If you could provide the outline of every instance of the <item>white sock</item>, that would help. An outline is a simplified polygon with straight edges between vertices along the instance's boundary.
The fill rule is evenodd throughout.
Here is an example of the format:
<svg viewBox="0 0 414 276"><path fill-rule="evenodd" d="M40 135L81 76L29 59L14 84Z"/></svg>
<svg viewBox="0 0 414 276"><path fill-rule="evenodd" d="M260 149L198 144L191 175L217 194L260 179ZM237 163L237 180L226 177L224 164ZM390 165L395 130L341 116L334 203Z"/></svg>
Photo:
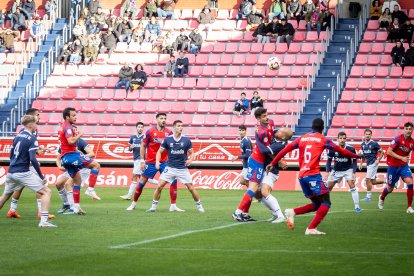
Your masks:
<svg viewBox="0 0 414 276"><path fill-rule="evenodd" d="M138 182L134 181L132 182L131 182L128 193L128 196L131 197L134 193L136 189L137 183Z"/></svg>
<svg viewBox="0 0 414 276"><path fill-rule="evenodd" d="M45 212L41 212L41 222L47 222L48 220L48 212L47 211Z"/></svg>
<svg viewBox="0 0 414 276"><path fill-rule="evenodd" d="M87 190L90 191L94 191L94 188L92 187L88 187Z"/></svg>
<svg viewBox="0 0 414 276"><path fill-rule="evenodd" d="M73 211L74 207L74 203L73 192L72 190L70 191L66 191L66 193L69 206L70 204L70 209L72 209Z"/></svg>
<svg viewBox="0 0 414 276"><path fill-rule="evenodd" d="M156 209L158 204L158 201L154 200L152 202L151 209Z"/></svg>
<svg viewBox="0 0 414 276"><path fill-rule="evenodd" d="M171 204L170 207L174 207L175 209L176 205L177 204Z"/></svg>
<svg viewBox="0 0 414 276"><path fill-rule="evenodd" d="M200 199L199 201L194 202L196 203L196 206L202 206L201 201Z"/></svg>
<svg viewBox="0 0 414 276"><path fill-rule="evenodd" d="M366 196L367 198L371 198L372 194L372 192L371 191L367 191L367 195Z"/></svg>
<svg viewBox="0 0 414 276"><path fill-rule="evenodd" d="M68 205L68 200L66 190L63 188L62 190L58 191L59 196L61 199L64 205Z"/></svg>
<svg viewBox="0 0 414 276"><path fill-rule="evenodd" d="M359 208L359 197L358 190L355 188L350 190L351 192L352 197L355 207L355 208Z"/></svg>
<svg viewBox="0 0 414 276"><path fill-rule="evenodd" d="M10 207L10 211L16 211L18 205L18 201L20 200L14 199L12 196Z"/></svg>
<svg viewBox="0 0 414 276"><path fill-rule="evenodd" d="M39 213L41 213L42 209L41 211L41 199L37 199L37 204Z"/></svg>
<svg viewBox="0 0 414 276"><path fill-rule="evenodd" d="M241 211L243 210L238 209L235 211L236 216L237 215L244 213Z"/></svg>
<svg viewBox="0 0 414 276"><path fill-rule="evenodd" d="M262 198L262 202L265 202L266 206L272 211L272 214L276 214L278 218L279 217L284 217L284 216L281 210L280 211L280 206L277 200L274 196L270 194L268 197L264 198Z"/></svg>

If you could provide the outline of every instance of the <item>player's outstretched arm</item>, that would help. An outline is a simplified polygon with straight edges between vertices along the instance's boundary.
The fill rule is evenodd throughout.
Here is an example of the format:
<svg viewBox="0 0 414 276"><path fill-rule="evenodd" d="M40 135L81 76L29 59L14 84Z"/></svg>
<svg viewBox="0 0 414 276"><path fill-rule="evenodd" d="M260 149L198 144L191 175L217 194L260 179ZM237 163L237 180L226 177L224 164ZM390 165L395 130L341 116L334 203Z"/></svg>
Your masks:
<svg viewBox="0 0 414 276"><path fill-rule="evenodd" d="M358 155L340 147L340 146L337 145L332 143L332 146L331 146L334 151L339 153L344 156L350 158L358 158L362 157L362 155Z"/></svg>
<svg viewBox="0 0 414 276"><path fill-rule="evenodd" d="M160 162L162 154L163 153L165 149L162 147L160 147L156 154L156 165L155 165L157 170L159 170L160 166Z"/></svg>
<svg viewBox="0 0 414 276"><path fill-rule="evenodd" d="M193 149L189 149L188 152L190 154L188 160L187 158L186 164L185 162L186 167L189 167L193 161L195 156L194 150Z"/></svg>
<svg viewBox="0 0 414 276"><path fill-rule="evenodd" d="M329 156L327 159L326 166L326 172L330 172L331 171L331 167L332 157Z"/></svg>
<svg viewBox="0 0 414 276"><path fill-rule="evenodd" d="M382 149L382 148L379 150L380 154L378 158L377 158L375 162L377 163L375 164L379 164L379 161L384 157L384 153L385 153Z"/></svg>
<svg viewBox="0 0 414 276"><path fill-rule="evenodd" d="M387 155L399 160L403 161L404 163L408 163L408 158L407 156L403 156L399 155L393 151L393 150L390 146L387 151Z"/></svg>
<svg viewBox="0 0 414 276"><path fill-rule="evenodd" d="M76 143L80 138L83 134L82 130L81 132L80 130L76 136L73 136L67 137L67 140L70 145L76 144Z"/></svg>
<svg viewBox="0 0 414 276"><path fill-rule="evenodd" d="M299 138L297 139L291 143L287 145L284 149L279 152L273 160L270 165L273 166L274 166L288 153L297 148L298 143L299 139Z"/></svg>
<svg viewBox="0 0 414 276"><path fill-rule="evenodd" d="M145 156L147 144L143 141L141 143L140 152L141 168L142 171L146 170L145 169Z"/></svg>
<svg viewBox="0 0 414 276"><path fill-rule="evenodd" d="M36 158L36 150L30 150L29 153L31 163L33 167L36 171L41 179L44 180L44 177L42 173L40 168L39 163Z"/></svg>
<svg viewBox="0 0 414 276"><path fill-rule="evenodd" d="M64 167L62 165L61 161L61 157L59 154L56 159L56 164L59 170L64 171L66 171Z"/></svg>
<svg viewBox="0 0 414 276"><path fill-rule="evenodd" d="M88 153L85 155L91 158L94 158L95 156L95 154L91 147L88 145L85 149L86 153Z"/></svg>

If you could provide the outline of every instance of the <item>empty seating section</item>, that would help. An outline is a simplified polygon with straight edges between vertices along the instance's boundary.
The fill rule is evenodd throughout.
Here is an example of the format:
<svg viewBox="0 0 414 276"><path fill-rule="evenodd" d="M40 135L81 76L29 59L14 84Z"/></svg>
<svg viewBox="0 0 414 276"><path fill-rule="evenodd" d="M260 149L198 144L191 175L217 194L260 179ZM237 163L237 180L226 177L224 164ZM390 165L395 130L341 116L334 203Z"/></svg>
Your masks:
<svg viewBox="0 0 414 276"><path fill-rule="evenodd" d="M413 121L414 113L414 67L406 67L403 72L401 67L393 66L390 54L395 43L386 42L387 32L378 31L378 22L370 20L369 22L353 66L351 70L339 103L337 106L336 113L332 120L331 128L327 131L329 136L336 136L339 130L345 129L349 136L359 137L363 136L364 129L371 128L376 139L389 139L401 132L401 127L408 121ZM408 46L405 42L406 50Z"/></svg>

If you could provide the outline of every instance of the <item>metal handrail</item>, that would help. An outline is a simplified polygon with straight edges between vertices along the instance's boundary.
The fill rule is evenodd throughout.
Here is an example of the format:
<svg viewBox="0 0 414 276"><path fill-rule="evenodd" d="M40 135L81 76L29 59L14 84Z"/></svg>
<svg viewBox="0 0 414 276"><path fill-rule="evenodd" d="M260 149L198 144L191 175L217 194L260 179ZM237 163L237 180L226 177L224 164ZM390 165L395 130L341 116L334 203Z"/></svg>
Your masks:
<svg viewBox="0 0 414 276"><path fill-rule="evenodd" d="M6 136L7 131L8 133L7 124L7 120L3 121L2 125L2 129L3 137Z"/></svg>
<svg viewBox="0 0 414 276"><path fill-rule="evenodd" d="M14 129L14 126L15 122L14 124L16 117L16 109L14 108L13 107L10 111L10 129Z"/></svg>

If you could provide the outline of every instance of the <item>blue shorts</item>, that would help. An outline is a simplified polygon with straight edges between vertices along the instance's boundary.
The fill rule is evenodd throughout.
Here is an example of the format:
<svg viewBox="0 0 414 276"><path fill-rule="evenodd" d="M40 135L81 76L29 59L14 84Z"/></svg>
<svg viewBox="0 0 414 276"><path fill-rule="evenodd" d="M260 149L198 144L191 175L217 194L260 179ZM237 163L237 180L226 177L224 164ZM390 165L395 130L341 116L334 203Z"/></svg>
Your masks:
<svg viewBox="0 0 414 276"><path fill-rule="evenodd" d="M300 184L305 197L310 198L328 193L329 189L327 184L319 173L316 175L312 175L304 177L299 179Z"/></svg>
<svg viewBox="0 0 414 276"><path fill-rule="evenodd" d="M153 179L158 171L161 175L167 166L167 162L162 162L164 163L160 163L160 169L158 170L156 169L155 164L146 163L146 167L144 172L143 172L142 176L149 179ZM177 184L177 182L175 179L172 184Z"/></svg>
<svg viewBox="0 0 414 276"><path fill-rule="evenodd" d="M93 159L79 152L71 152L73 153L68 153L63 156L61 160L62 161L62 165L67 171L71 178L75 176L77 172L84 168L86 168L89 164L93 162Z"/></svg>
<svg viewBox="0 0 414 276"><path fill-rule="evenodd" d="M403 181L406 178L413 178L412 175L411 171L408 165L403 165L405 166L395 166L397 167L392 166L388 166L387 171L387 179L388 185L393 186L393 188L398 181L400 177Z"/></svg>
<svg viewBox="0 0 414 276"><path fill-rule="evenodd" d="M264 164L258 162L252 158L249 158L248 161L248 165L247 180L260 184L262 181L262 179L264 171Z"/></svg>

